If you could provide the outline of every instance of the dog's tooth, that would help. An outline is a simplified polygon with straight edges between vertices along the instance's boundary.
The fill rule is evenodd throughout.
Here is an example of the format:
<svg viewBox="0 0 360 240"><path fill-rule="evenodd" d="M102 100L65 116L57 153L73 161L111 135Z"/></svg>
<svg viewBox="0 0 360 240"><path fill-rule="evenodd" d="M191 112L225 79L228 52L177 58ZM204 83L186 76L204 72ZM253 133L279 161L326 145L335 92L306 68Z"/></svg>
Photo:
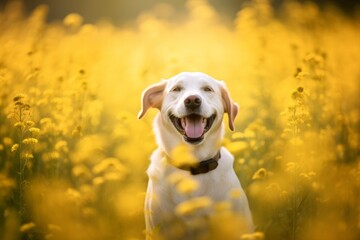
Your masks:
<svg viewBox="0 0 360 240"><path fill-rule="evenodd" d="M187 127L186 126L186 122L185 118L181 118L181 123L183 128Z"/></svg>
<svg viewBox="0 0 360 240"><path fill-rule="evenodd" d="M205 118L202 119L202 125L204 129L207 123L207 119Z"/></svg>

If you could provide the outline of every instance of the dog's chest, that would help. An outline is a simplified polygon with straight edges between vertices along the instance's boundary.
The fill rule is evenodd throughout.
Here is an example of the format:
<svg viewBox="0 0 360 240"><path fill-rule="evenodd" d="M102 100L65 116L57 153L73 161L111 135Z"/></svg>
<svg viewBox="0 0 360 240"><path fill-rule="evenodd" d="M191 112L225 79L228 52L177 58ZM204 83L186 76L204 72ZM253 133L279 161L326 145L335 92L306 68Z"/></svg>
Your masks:
<svg viewBox="0 0 360 240"><path fill-rule="evenodd" d="M174 167L165 161L160 151L155 151L152 156L152 160L148 172L149 177L152 182L153 192L156 195L161 207L169 210L174 209L178 204L193 198L202 197L209 197L213 202L228 201L231 190L241 188L240 183L232 167L233 159L231 156L224 148L221 153L221 158L218 167L214 170L204 174L192 175L188 172ZM180 186L184 180L196 185L192 191L184 191Z"/></svg>
<svg viewBox="0 0 360 240"><path fill-rule="evenodd" d="M200 197L208 197L214 202L228 201L230 194L231 190L237 188L241 188L237 178L231 178L232 174L225 174L219 177L219 173L216 170L205 174L201 174L194 176L188 176L192 179L190 180L195 182L197 186L196 190L190 193L186 193L179 191L179 188L175 187L172 183L167 184L166 188L168 199L173 206L174 207L179 204L190 199Z"/></svg>
<svg viewBox="0 0 360 240"><path fill-rule="evenodd" d="M168 187L170 188L176 204L183 201L189 199L187 198L192 197L190 198L206 196L209 197L214 201L222 201L226 199L229 191L230 185L228 181L224 181L223 179L217 179L211 174L207 173L206 175L193 177L193 180L197 182L198 186L197 190L196 190L192 193L188 195L185 195L177 190L170 186Z"/></svg>

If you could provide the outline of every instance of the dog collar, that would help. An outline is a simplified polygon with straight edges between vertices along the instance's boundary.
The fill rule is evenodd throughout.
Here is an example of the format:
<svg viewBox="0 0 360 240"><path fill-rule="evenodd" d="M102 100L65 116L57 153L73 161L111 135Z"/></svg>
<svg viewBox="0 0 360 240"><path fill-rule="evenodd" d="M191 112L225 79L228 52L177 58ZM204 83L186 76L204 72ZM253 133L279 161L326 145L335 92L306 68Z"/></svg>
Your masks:
<svg viewBox="0 0 360 240"><path fill-rule="evenodd" d="M195 165L189 166L191 165L187 165L175 166L172 164L175 167L179 168L179 169L188 171L192 174L190 175L195 175L207 173L217 168L218 166L218 160L221 158L220 149L217 154L214 157L200 162Z"/></svg>

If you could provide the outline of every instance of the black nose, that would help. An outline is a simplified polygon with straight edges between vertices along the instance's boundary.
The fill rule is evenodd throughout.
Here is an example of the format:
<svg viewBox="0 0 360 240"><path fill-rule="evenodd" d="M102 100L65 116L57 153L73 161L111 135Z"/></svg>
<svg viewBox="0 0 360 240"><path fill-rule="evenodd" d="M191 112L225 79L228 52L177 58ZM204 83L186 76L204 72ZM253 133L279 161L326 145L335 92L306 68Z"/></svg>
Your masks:
<svg viewBox="0 0 360 240"><path fill-rule="evenodd" d="M186 107L194 110L195 109L200 107L202 102L201 98L199 97L201 96L195 95L191 95L187 97L184 101L184 103Z"/></svg>

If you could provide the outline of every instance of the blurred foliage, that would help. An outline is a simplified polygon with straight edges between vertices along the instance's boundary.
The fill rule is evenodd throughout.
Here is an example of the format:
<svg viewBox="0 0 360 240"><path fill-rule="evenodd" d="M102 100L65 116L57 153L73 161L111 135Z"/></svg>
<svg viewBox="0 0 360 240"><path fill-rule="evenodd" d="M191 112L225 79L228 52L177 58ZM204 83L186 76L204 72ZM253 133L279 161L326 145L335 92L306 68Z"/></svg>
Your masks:
<svg viewBox="0 0 360 240"><path fill-rule="evenodd" d="M220 204L210 220L211 229L205 239L360 239L360 161L359 157L360 125L359 100L360 69L359 16L347 18L331 7L320 10L314 3L285 2L276 17L267 0L254 0L240 11L232 27L223 22L215 10L202 0L188 0L187 4L188 14L181 20L172 20L175 10L163 4L143 14L132 24L119 29L108 22L101 22L95 25L84 24L81 16L75 13L67 16L63 22L45 23L47 6L39 6L28 16L22 14L20 2L12 1L0 14L0 238L5 240L30 239L144 239L143 204L147 180L145 172L150 154L156 147L151 124L155 109L142 121L136 119L141 91L150 84L184 71L202 71L226 82L234 99L242 106L236 122L237 132L228 132L223 144L235 155L235 169L248 196L256 226L255 234L237 235L234 222L240 220ZM194 198L177 207L177 211L186 214L211 205L211 200ZM181 192L191 193L197 184L174 175L171 180ZM175 234L181 234L181 229L175 223L167 230Z"/></svg>

